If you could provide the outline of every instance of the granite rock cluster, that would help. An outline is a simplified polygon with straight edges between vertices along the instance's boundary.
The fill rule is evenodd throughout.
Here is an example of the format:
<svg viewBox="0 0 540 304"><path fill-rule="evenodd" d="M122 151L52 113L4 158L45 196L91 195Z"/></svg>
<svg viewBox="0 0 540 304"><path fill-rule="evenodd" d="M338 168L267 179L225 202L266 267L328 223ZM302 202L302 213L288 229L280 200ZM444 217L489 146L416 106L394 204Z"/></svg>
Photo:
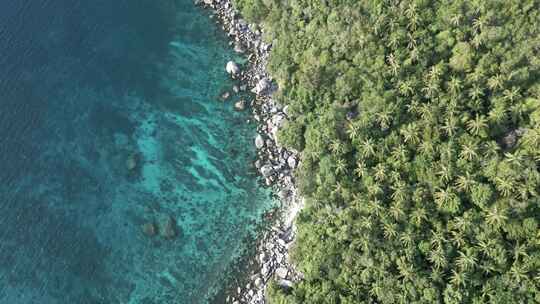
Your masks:
<svg viewBox="0 0 540 304"><path fill-rule="evenodd" d="M241 66L230 60L225 67L226 72L241 83L240 90L247 88L256 95L255 99L251 104L254 119L258 122L257 135L254 141L258 157L254 164L266 185L274 188L280 199L281 205L280 214L269 229L261 237L257 246L257 256L251 261L254 271L248 275L247 285L237 287L227 298L228 303L239 304L243 303L256 304L266 303L265 296L265 291L270 280L274 279L284 288L290 287L303 277L289 261L289 248L294 241L295 229L293 220L303 204L295 186L293 172L300 162L299 153L281 146L277 139L277 132L287 120L287 108L283 107L272 98L272 93L277 90L277 86L272 82L272 77L265 71L271 45L263 41L261 30L245 21L234 8L230 0L205 0L196 2L210 9L224 30L230 38L236 52L245 54L249 60L248 64ZM238 110L244 109L245 105L238 104L234 106Z"/></svg>

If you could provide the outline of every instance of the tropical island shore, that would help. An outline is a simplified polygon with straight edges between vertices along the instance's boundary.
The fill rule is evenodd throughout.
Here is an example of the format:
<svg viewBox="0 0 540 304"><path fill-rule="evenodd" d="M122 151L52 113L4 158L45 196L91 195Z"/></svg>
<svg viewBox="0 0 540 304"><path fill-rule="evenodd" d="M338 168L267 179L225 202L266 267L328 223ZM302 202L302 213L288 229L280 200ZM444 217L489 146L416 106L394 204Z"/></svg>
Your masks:
<svg viewBox="0 0 540 304"><path fill-rule="evenodd" d="M296 219L297 237L291 254L303 277L301 282L280 289L271 283L267 296L274 303L540 303L540 171L540 6L537 1L417 1L312 1L236 0L234 4L250 22L264 25L265 41L273 41L271 57L256 28L251 29L256 50L264 59L279 89L268 100L279 100L287 119L282 125L272 122L270 130L277 125L279 143L301 152L303 161L295 163L295 190L305 198L303 213ZM242 34L247 24L238 20L230 1L205 0L229 18L222 22L230 30L229 23ZM272 79L264 72L249 84L259 93L268 89ZM260 166L267 178L274 167ZM265 127L265 134L275 134Z"/></svg>
<svg viewBox="0 0 540 304"><path fill-rule="evenodd" d="M268 284L273 280L277 280L278 284L284 288L290 288L297 281L301 279L301 275L289 260L289 249L294 241L296 231L294 220L304 203L295 185L293 173L300 161L298 152L281 146L277 139L277 132L287 120L287 108L276 102L272 95L277 89L266 68L271 45L263 41L261 29L247 23L234 8L231 0L207 0L195 2L213 11L212 18L216 17L224 31L228 34L236 52L245 55L249 61L242 66L230 60L224 68L233 78L239 81L240 85L232 90L248 89L256 95L251 105L254 119L258 122L257 135L253 142L257 149L257 159L254 164L265 184L273 188L280 201L280 205L268 228L258 239L257 249L250 266L251 273L247 274L248 281L246 286L237 286L227 298L225 302L259 304L266 303L265 294ZM247 109L245 104L237 103L233 106L238 110Z"/></svg>

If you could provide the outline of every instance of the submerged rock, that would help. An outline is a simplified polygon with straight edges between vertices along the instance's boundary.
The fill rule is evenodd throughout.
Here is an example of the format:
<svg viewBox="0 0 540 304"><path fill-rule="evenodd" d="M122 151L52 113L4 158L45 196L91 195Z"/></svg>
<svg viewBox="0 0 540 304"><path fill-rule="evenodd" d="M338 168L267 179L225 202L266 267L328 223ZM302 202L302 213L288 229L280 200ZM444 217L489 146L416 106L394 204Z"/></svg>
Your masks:
<svg viewBox="0 0 540 304"><path fill-rule="evenodd" d="M126 161L126 168L130 171L134 170L137 166L137 154L135 153L133 153L129 155Z"/></svg>
<svg viewBox="0 0 540 304"><path fill-rule="evenodd" d="M240 100L238 101L234 104L234 108L238 111L242 111L245 110L246 106L246 101L244 100Z"/></svg>
<svg viewBox="0 0 540 304"><path fill-rule="evenodd" d="M220 97L221 99L221 100L225 101L225 100L229 99L230 95L230 93L226 91L227 92L222 93Z"/></svg>
<svg viewBox="0 0 540 304"><path fill-rule="evenodd" d="M142 227L143 233L147 236L152 237L156 235L158 231L157 227L154 222L148 222L150 223L145 223Z"/></svg>
<svg viewBox="0 0 540 304"><path fill-rule="evenodd" d="M226 65L226 69L227 73L233 75L237 75L240 71L240 69L236 63L232 61L229 61Z"/></svg>
<svg viewBox="0 0 540 304"><path fill-rule="evenodd" d="M162 237L169 239L171 239L176 237L178 233L177 229L177 225L175 219L170 216L166 216L162 222L161 229L160 229Z"/></svg>

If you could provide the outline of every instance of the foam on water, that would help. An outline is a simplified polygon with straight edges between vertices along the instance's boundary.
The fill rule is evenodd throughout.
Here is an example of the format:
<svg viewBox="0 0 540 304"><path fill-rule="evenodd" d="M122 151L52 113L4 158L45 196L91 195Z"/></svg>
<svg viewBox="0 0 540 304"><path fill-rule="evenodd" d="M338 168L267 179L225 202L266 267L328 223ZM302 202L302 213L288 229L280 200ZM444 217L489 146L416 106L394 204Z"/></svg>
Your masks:
<svg viewBox="0 0 540 304"><path fill-rule="evenodd" d="M235 57L224 36L203 11L193 5L192 0L164 1L72 1L23 0L3 7L4 14L11 16L2 26L0 47L6 54L0 62L0 90L5 97L0 106L0 207L0 303L138 303L205 303L227 282L234 262L245 250L263 213L274 204L269 191L258 186L251 163L256 155L253 146L255 126L246 122L248 114L233 111L232 101L247 96L234 96L230 102L219 101L220 92L234 84L223 71L226 61ZM176 221L179 234L175 239L144 235L141 226L147 223L161 223L169 217ZM134 154L137 166L130 171L126 163Z"/></svg>

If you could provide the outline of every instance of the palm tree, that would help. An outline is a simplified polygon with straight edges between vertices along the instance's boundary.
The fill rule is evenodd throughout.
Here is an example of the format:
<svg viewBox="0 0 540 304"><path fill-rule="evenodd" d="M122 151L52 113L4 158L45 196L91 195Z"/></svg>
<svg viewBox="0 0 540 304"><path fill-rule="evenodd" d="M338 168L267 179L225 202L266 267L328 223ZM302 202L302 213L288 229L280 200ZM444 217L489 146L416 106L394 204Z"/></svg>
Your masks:
<svg viewBox="0 0 540 304"><path fill-rule="evenodd" d="M442 249L438 248L440 249L433 250L429 252L428 259L435 267L437 269L442 269L446 267L447 265L447 261L446 257L443 252Z"/></svg>
<svg viewBox="0 0 540 304"><path fill-rule="evenodd" d="M450 164L448 165L441 164L440 169L436 174L441 177L444 182L448 182L452 179L453 175L452 168Z"/></svg>
<svg viewBox="0 0 540 304"><path fill-rule="evenodd" d="M503 87L504 80L502 75L500 74L498 74L488 79L488 88L492 90L492 91L498 89L502 89Z"/></svg>
<svg viewBox="0 0 540 304"><path fill-rule="evenodd" d="M414 244L414 240L413 233L409 230L407 230L407 231L401 234L400 240L402 243L403 247L408 247L413 245Z"/></svg>
<svg viewBox="0 0 540 304"><path fill-rule="evenodd" d="M420 105L418 101L419 100L413 100L408 104L406 105L407 111L409 114L413 114L415 115L420 113Z"/></svg>
<svg viewBox="0 0 540 304"><path fill-rule="evenodd" d="M401 95L408 97L412 95L414 92L414 88L413 90L412 84L410 80L405 81L401 81L401 79L398 83L398 89Z"/></svg>
<svg viewBox="0 0 540 304"><path fill-rule="evenodd" d="M427 156L428 156L432 155L434 151L434 147L432 142L428 140L425 140L420 143L419 151L423 154Z"/></svg>
<svg viewBox="0 0 540 304"><path fill-rule="evenodd" d="M445 120L444 125L441 127L444 132L449 136L453 136L457 130L457 122L456 118L453 115L449 115Z"/></svg>
<svg viewBox="0 0 540 304"><path fill-rule="evenodd" d="M393 53L391 53L391 54L387 56L387 60L391 68L392 72L393 75L397 75L398 71L400 67L400 66L398 62Z"/></svg>
<svg viewBox="0 0 540 304"><path fill-rule="evenodd" d="M403 278L405 280L412 280L415 276L415 271L413 265L404 259L403 258L399 258L396 262L399 273L399 276Z"/></svg>
<svg viewBox="0 0 540 304"><path fill-rule="evenodd" d="M517 87L512 87L512 89L510 90L508 89L503 91L503 93L504 99L512 103L520 97L520 89Z"/></svg>
<svg viewBox="0 0 540 304"><path fill-rule="evenodd" d="M481 293L482 298L488 298L483 300L487 301L485 302L488 303L492 303L491 300L493 296L493 291L494 289L489 281L487 283L482 286Z"/></svg>
<svg viewBox="0 0 540 304"><path fill-rule="evenodd" d="M412 62L417 62L419 58L420 54L419 48L415 45L410 51L409 55Z"/></svg>
<svg viewBox="0 0 540 304"><path fill-rule="evenodd" d="M412 2L410 2L405 10L405 16L410 19L411 18L416 15L417 15L417 10L416 3Z"/></svg>
<svg viewBox="0 0 540 304"><path fill-rule="evenodd" d="M438 81L442 73L440 65L433 65L430 69L428 73L428 78L431 80Z"/></svg>
<svg viewBox="0 0 540 304"><path fill-rule="evenodd" d="M528 253L527 252L527 246L524 244L518 244L520 243L516 244L513 250L514 256L514 260L519 260L520 258L521 257L528 258L530 257Z"/></svg>
<svg viewBox="0 0 540 304"><path fill-rule="evenodd" d="M335 154L340 155L343 153L344 149L343 144L338 140L333 140L329 147L331 151Z"/></svg>
<svg viewBox="0 0 540 304"><path fill-rule="evenodd" d="M497 177L495 180L495 184L496 188L502 196L507 197L513 192L514 188L514 183L512 179L504 177Z"/></svg>
<svg viewBox="0 0 540 304"><path fill-rule="evenodd" d="M457 189L463 192L470 192L472 189L472 185L473 187L476 183L476 182L469 172L466 172L465 175L464 175L457 177L456 184Z"/></svg>
<svg viewBox="0 0 540 304"><path fill-rule="evenodd" d="M520 155L519 152L514 152L516 153L507 152L509 153L505 153L505 161L508 162L508 163L518 167L521 167L523 163L523 156Z"/></svg>
<svg viewBox="0 0 540 304"><path fill-rule="evenodd" d="M391 120L391 116L389 112L388 111L384 111L376 114L376 120L380 126L382 130L386 130L390 125Z"/></svg>
<svg viewBox="0 0 540 304"><path fill-rule="evenodd" d="M480 34L476 34L473 39L472 41L472 45L477 49L481 46L484 41L483 42L484 37L483 39L484 36Z"/></svg>
<svg viewBox="0 0 540 304"><path fill-rule="evenodd" d="M461 271L465 271L470 270L477 265L477 261L475 257L473 252L471 250L467 250L467 252L465 253L461 251L458 252L459 256L456 260L456 264L460 269Z"/></svg>
<svg viewBox="0 0 540 304"><path fill-rule="evenodd" d="M347 170L346 162L343 159L339 158L341 159L337 159L335 165L335 172L337 175L342 174L344 174Z"/></svg>
<svg viewBox="0 0 540 304"><path fill-rule="evenodd" d="M417 47L417 42L415 38L411 32L407 33L408 41L407 48L411 50Z"/></svg>
<svg viewBox="0 0 540 304"><path fill-rule="evenodd" d="M385 167L383 163L380 163L376 165L374 169L374 175L375 179L381 182L385 180L386 178L386 176Z"/></svg>
<svg viewBox="0 0 540 304"><path fill-rule="evenodd" d="M476 151L477 147L475 143L471 141L468 141L462 145L462 148L460 152L460 157L468 161L472 161L473 159L477 157L477 155Z"/></svg>
<svg viewBox="0 0 540 304"><path fill-rule="evenodd" d="M397 182L397 185L391 187L391 188L393 191L392 195L391 196L392 199L397 202L404 202L406 198L406 187L404 183L402 182Z"/></svg>
<svg viewBox="0 0 540 304"><path fill-rule="evenodd" d="M455 76L452 76L450 81L449 84L449 88L451 93L455 95L459 93L460 92L462 87L461 82L461 80Z"/></svg>
<svg viewBox="0 0 540 304"><path fill-rule="evenodd" d="M304 155L308 157L312 160L319 160L319 159L321 155L321 151L320 151L316 149L306 149Z"/></svg>
<svg viewBox="0 0 540 304"><path fill-rule="evenodd" d="M389 209L390 213L395 220L399 220L401 218L405 215L405 212L403 210L403 206L399 203L395 203L391 205Z"/></svg>
<svg viewBox="0 0 540 304"><path fill-rule="evenodd" d="M401 161L404 163L408 162L407 161L407 150L404 146L400 144L395 146L391 153L392 158L397 161Z"/></svg>
<svg viewBox="0 0 540 304"><path fill-rule="evenodd" d="M414 144L418 143L419 140L418 131L417 125L415 123L412 123L408 124L404 127L400 129L400 132L403 136L405 143L410 143Z"/></svg>
<svg viewBox="0 0 540 304"><path fill-rule="evenodd" d="M380 184L376 182L372 182L367 188L367 190L368 194L372 197L375 197L383 193L383 190Z"/></svg>
<svg viewBox="0 0 540 304"><path fill-rule="evenodd" d="M441 249L442 248L442 244L446 242L447 241L445 237L443 232L439 230L432 230L431 233L432 237L431 240L431 244L433 248L437 248Z"/></svg>
<svg viewBox="0 0 540 304"><path fill-rule="evenodd" d="M485 212L485 219L488 224L492 226L497 228L502 226L506 221L508 218L506 215L506 210L495 205L491 208L486 211Z"/></svg>
<svg viewBox="0 0 540 304"><path fill-rule="evenodd" d="M419 227L422 223L422 222L427 220L427 213L425 209L423 208L416 208L411 214L411 221L415 226Z"/></svg>
<svg viewBox="0 0 540 304"><path fill-rule="evenodd" d="M482 15L482 17L477 18L473 20L472 25L472 27L475 32L479 32L482 31L483 28L485 23L485 19Z"/></svg>
<svg viewBox="0 0 540 304"><path fill-rule="evenodd" d="M434 98L439 91L439 86L436 81L431 81L427 83L427 85L423 88L420 90L425 93L425 97L428 98Z"/></svg>
<svg viewBox="0 0 540 304"><path fill-rule="evenodd" d="M370 137L362 142L363 149L362 150L362 155L363 157L367 157L374 156L375 154L375 144L374 144L372 139Z"/></svg>
<svg viewBox="0 0 540 304"><path fill-rule="evenodd" d="M512 279L516 285L517 285L522 282L528 280L527 269L525 265L516 261L515 261L509 271L509 273Z"/></svg>
<svg viewBox="0 0 540 304"><path fill-rule="evenodd" d="M470 97L475 100L479 99L480 98L484 95L483 90L478 85L474 85L469 91L469 97Z"/></svg>
<svg viewBox="0 0 540 304"><path fill-rule="evenodd" d="M506 115L507 109L503 106L499 106L496 104L488 113L488 117L489 121L498 124L498 123L502 123L505 119L507 114Z"/></svg>
<svg viewBox="0 0 540 304"><path fill-rule="evenodd" d="M488 125L487 126L487 121L484 116L480 115L477 114L475 118L476 119L469 120L467 123L467 129L474 135L478 136L482 134L484 132Z"/></svg>
<svg viewBox="0 0 540 304"><path fill-rule="evenodd" d="M363 161L359 161L356 163L356 167L354 171L356 175L360 178L362 178L366 173L367 169L365 164Z"/></svg>
<svg viewBox="0 0 540 304"><path fill-rule="evenodd" d="M433 121L436 114L438 114L436 110L432 105L428 103L423 103L425 104L421 104L419 111L420 117L424 120L428 122L429 122Z"/></svg>
<svg viewBox="0 0 540 304"><path fill-rule="evenodd" d="M347 134L352 141L356 140L357 139L360 132L360 127L356 124L352 123L348 125Z"/></svg>
<svg viewBox="0 0 540 304"><path fill-rule="evenodd" d="M459 14L455 14L455 15L451 17L450 21L452 25L456 26L456 27L460 25L461 15Z"/></svg>
<svg viewBox="0 0 540 304"><path fill-rule="evenodd" d="M523 136L523 142L525 145L529 146L533 149L539 148L540 144L540 126L536 126L535 128L531 129L527 129Z"/></svg>
<svg viewBox="0 0 540 304"><path fill-rule="evenodd" d="M463 272L458 272L454 269L450 272L452 272L452 274L450 278L450 283L456 286L465 286L465 285L467 278L465 273Z"/></svg>
<svg viewBox="0 0 540 304"><path fill-rule="evenodd" d="M491 235L483 234L481 234L478 238L477 236L478 241L477 246L478 250L486 256L489 256L489 250L495 246L495 242Z"/></svg>
<svg viewBox="0 0 540 304"><path fill-rule="evenodd" d="M387 45L389 48L396 49L399 47L399 36L397 34L393 34L389 37Z"/></svg>
<svg viewBox="0 0 540 304"><path fill-rule="evenodd" d="M462 248L465 244L465 239L463 234L461 231L457 231L453 230L450 232L452 241L458 248Z"/></svg>
<svg viewBox="0 0 540 304"><path fill-rule="evenodd" d="M387 240L394 239L397 235L397 225L394 223L383 223L383 235Z"/></svg>
<svg viewBox="0 0 540 304"><path fill-rule="evenodd" d="M490 141L484 143L483 147L483 151L484 150L482 154L487 158L494 157L498 155L500 150L500 146L494 141L490 140Z"/></svg>

